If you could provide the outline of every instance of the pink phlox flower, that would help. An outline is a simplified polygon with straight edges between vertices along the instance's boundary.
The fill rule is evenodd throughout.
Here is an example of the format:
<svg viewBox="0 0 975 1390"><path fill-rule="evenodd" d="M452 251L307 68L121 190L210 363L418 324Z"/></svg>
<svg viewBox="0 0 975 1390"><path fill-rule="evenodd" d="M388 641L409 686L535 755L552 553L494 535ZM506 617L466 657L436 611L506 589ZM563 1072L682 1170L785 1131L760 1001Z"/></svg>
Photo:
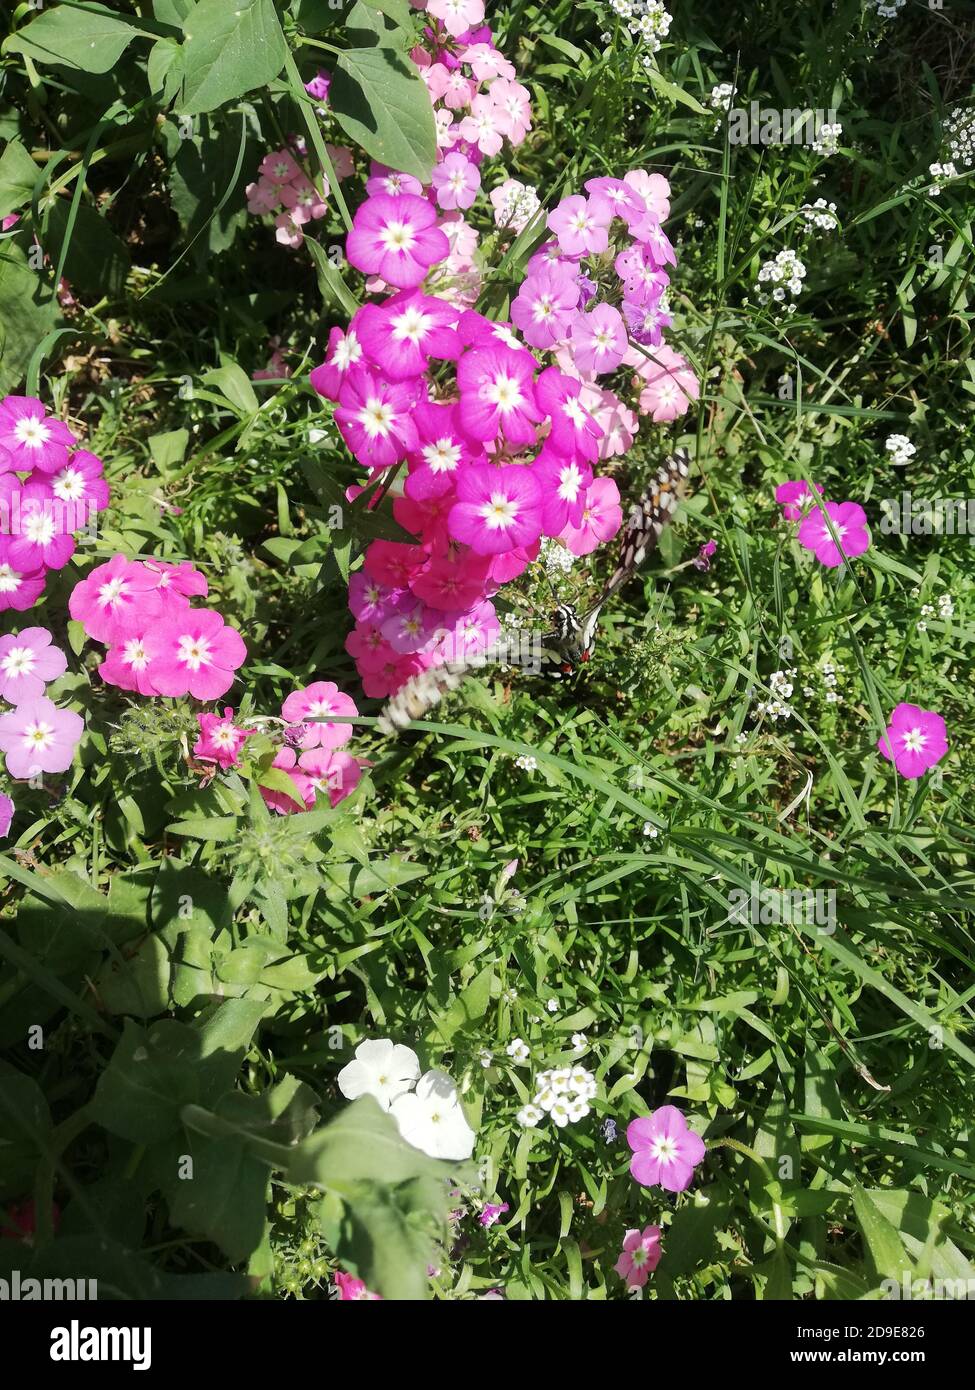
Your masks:
<svg viewBox="0 0 975 1390"><path fill-rule="evenodd" d="M66 463L59 469L48 475L46 480L55 499L63 503L77 508L77 525L69 529L78 530L88 521L87 512L103 510L108 504L111 490L103 477L103 463L97 456L86 450L78 450L70 455Z"/></svg>
<svg viewBox="0 0 975 1390"><path fill-rule="evenodd" d="M118 688L148 696L159 694L153 682L153 662L161 650L158 634L159 629L158 620L151 624L147 623L142 630L128 631L115 637L98 669L100 675L105 682Z"/></svg>
<svg viewBox="0 0 975 1390"><path fill-rule="evenodd" d="M356 333L353 320L347 331L335 326L330 330L325 360L321 365L313 369L308 378L313 388L319 395L338 403L342 383L348 370L363 362L363 349Z"/></svg>
<svg viewBox="0 0 975 1390"><path fill-rule="evenodd" d="M536 398L540 407L552 419L547 444L558 453L572 457L576 455L591 462L598 458L598 441L602 438L603 429L584 406L581 399L582 386L580 381L561 372L557 368L549 367L541 373L536 383Z"/></svg>
<svg viewBox="0 0 975 1390"><path fill-rule="evenodd" d="M410 600L408 590L383 585L362 569L350 576L348 601L350 609L357 620L368 623L373 623L397 610Z"/></svg>
<svg viewBox="0 0 975 1390"><path fill-rule="evenodd" d="M498 1221L501 1215L509 1210L509 1204L505 1203L485 1203L478 1217L479 1224L486 1228L490 1227Z"/></svg>
<svg viewBox="0 0 975 1390"><path fill-rule="evenodd" d="M340 389L339 404L334 413L336 423L351 452L366 467L386 467L406 457L407 453L416 447L417 437L411 414L416 396L410 384L391 382L364 367L353 367L347 373Z"/></svg>
<svg viewBox="0 0 975 1390"><path fill-rule="evenodd" d="M614 370L622 361L627 349L627 337L623 318L617 309L604 303L589 311L579 313L574 321L571 333L572 352L577 367L583 372L597 375Z"/></svg>
<svg viewBox="0 0 975 1390"><path fill-rule="evenodd" d="M853 558L865 552L870 544L865 511L859 504L852 502L837 503L826 500L822 505L832 524L835 540L822 510L817 508L806 514L800 522L796 538L802 547L813 552L820 563L829 568L839 567L847 559Z"/></svg>
<svg viewBox="0 0 975 1390"><path fill-rule="evenodd" d="M26 779L41 773L65 772L72 762L76 747L84 731L83 719L73 711L59 708L48 698L41 696L24 701L13 710L0 716L0 748L5 754L7 770L12 777Z"/></svg>
<svg viewBox="0 0 975 1390"><path fill-rule="evenodd" d="M536 442L536 425L543 418L535 399L530 354L499 346L495 348L474 349L465 353L458 363L457 382L460 393L460 418L463 429L473 438L481 441L496 440L501 433L509 443L517 446Z"/></svg>
<svg viewBox="0 0 975 1390"><path fill-rule="evenodd" d="M459 412L456 404L447 405L431 402L424 402L416 407L413 417L418 437L417 448L409 455L408 464L410 470L403 486L407 497L419 502L445 494L451 490L460 469L470 463L484 458L482 452L475 449L460 427Z"/></svg>
<svg viewBox="0 0 975 1390"><path fill-rule="evenodd" d="M611 216L606 213L605 205L597 205L593 199L571 194L563 199L549 215L546 224L556 235L560 249L569 256L579 256L603 253L608 248L608 228Z"/></svg>
<svg viewBox="0 0 975 1390"><path fill-rule="evenodd" d="M594 206L598 208L603 216L610 220L614 217L620 217L629 227L645 219L647 211L645 201L633 187L622 180L611 177L597 177L588 180L584 185Z"/></svg>
<svg viewBox="0 0 975 1390"><path fill-rule="evenodd" d="M48 482L42 481L35 473L35 478L23 485L17 497L19 512L15 528L11 519L11 536L7 558L16 569L24 573L43 568L56 570L62 568L67 564L75 550L75 541L68 528L74 520L74 507L55 498Z"/></svg>
<svg viewBox="0 0 975 1390"><path fill-rule="evenodd" d="M67 461L69 447L76 443L76 438L65 423L48 415L42 402L34 397L7 395L0 403L0 446L13 461L13 465L18 471L35 470L47 475L60 470Z"/></svg>
<svg viewBox="0 0 975 1390"><path fill-rule="evenodd" d="M320 747L301 753L298 758L298 764L291 775L300 787L307 806L314 805L318 795L325 793L333 807L350 795L361 779L361 765L359 761L343 750Z"/></svg>
<svg viewBox="0 0 975 1390"><path fill-rule="evenodd" d="M497 554L528 545L537 540L542 530L542 499L539 484L530 468L519 465L497 467L490 465L474 465L462 471L457 483L457 501L451 509L448 524L453 538L470 545L475 553L483 555Z"/></svg>
<svg viewBox="0 0 975 1390"><path fill-rule="evenodd" d="M685 1116L675 1107L665 1104L649 1116L636 1118L627 1127L626 1138L633 1155L630 1162L631 1176L643 1186L659 1185L669 1192L682 1192L690 1185L695 1168L705 1157L705 1144L699 1136L688 1128Z"/></svg>
<svg viewBox="0 0 975 1390"><path fill-rule="evenodd" d="M446 661L466 660L478 652L486 651L497 641L500 631L500 624L493 604L488 599L482 601L463 612L450 614L438 641L437 650Z"/></svg>
<svg viewBox="0 0 975 1390"><path fill-rule="evenodd" d="M201 733L193 749L193 756L199 760L216 762L225 769L238 763L240 751L246 741L256 731L234 724L234 709L226 706L222 716L208 713L197 713L197 719Z"/></svg>
<svg viewBox="0 0 975 1390"><path fill-rule="evenodd" d="M61 649L52 645L52 633L42 626L22 629L18 634L7 634L0 638L0 697L15 705L44 695L45 685L61 676L67 668L67 657Z"/></svg>
<svg viewBox="0 0 975 1390"><path fill-rule="evenodd" d="M303 173L301 167L290 153L285 149L279 149L266 155L259 166L259 173L276 185L282 185L290 182L296 177Z"/></svg>
<svg viewBox="0 0 975 1390"><path fill-rule="evenodd" d="M898 774L909 779L916 779L942 759L948 748L945 720L935 712L923 709L916 705L902 702L895 707L884 735L878 740L877 747L886 759L893 762Z"/></svg>
<svg viewBox="0 0 975 1390"><path fill-rule="evenodd" d="M668 218L670 211L670 185L662 175L642 170L633 170L625 174L623 181L641 197L646 207L648 215L660 224Z"/></svg>
<svg viewBox="0 0 975 1390"><path fill-rule="evenodd" d="M287 696L282 706L281 715L291 723L308 725L301 742L301 748L337 748L348 742L354 734L354 726L348 723L320 722L322 716L331 714L353 716L358 714L357 706L350 696L339 690L335 683L318 681Z"/></svg>
<svg viewBox="0 0 975 1390"><path fill-rule="evenodd" d="M117 643L122 637L140 632L161 618L164 611L164 599L158 585L158 575L139 562L130 560L117 553L111 560L95 568L86 579L76 585L69 598L69 611L71 618L81 623L89 637L108 644Z"/></svg>
<svg viewBox="0 0 975 1390"><path fill-rule="evenodd" d="M637 385L642 384L639 400L640 413L651 416L655 422L668 422L684 414L700 393L699 382L685 359L665 344L660 344L645 355L633 350L627 361L637 366Z"/></svg>
<svg viewBox="0 0 975 1390"><path fill-rule="evenodd" d="M419 598L433 607L449 613L471 609L485 594L489 584L490 560L486 557L476 555L466 549L458 555L452 551L433 556L428 564L412 581L412 591Z"/></svg>
<svg viewBox="0 0 975 1390"><path fill-rule="evenodd" d="M358 208L353 219L353 228L346 238L346 257L352 265L363 272L380 275L386 282L399 288L410 288L420 283L431 266L444 259L449 253L449 242L436 223L436 212L427 200L410 194L401 194L395 197L384 195L372 196Z"/></svg>
<svg viewBox="0 0 975 1390"><path fill-rule="evenodd" d="M775 501L782 505L784 520L799 520L813 503L813 495L805 480L796 480L780 484L775 491ZM823 485L816 483L815 487L819 494L824 493Z"/></svg>
<svg viewBox="0 0 975 1390"><path fill-rule="evenodd" d="M534 347L544 349L566 340L578 316L579 285L576 273L563 262L553 262L535 269L523 282L511 307L512 320L522 332L527 342Z"/></svg>
<svg viewBox="0 0 975 1390"><path fill-rule="evenodd" d="M432 184L436 191L437 204L442 208L452 210L469 208L475 201L481 181L480 173L476 166L461 153L451 152L433 169Z"/></svg>
<svg viewBox="0 0 975 1390"><path fill-rule="evenodd" d="M391 616L382 623L381 630L385 639L398 655L402 655L425 651L432 646L443 621L443 611L430 608L420 600L415 605Z"/></svg>
<svg viewBox="0 0 975 1390"><path fill-rule="evenodd" d="M159 653L154 659L153 682L159 694L174 696L189 694L201 700L212 701L224 695L234 681L236 669L246 660L246 647L239 633L224 622L220 614L211 609L189 609L174 618L167 617L152 636L158 641Z"/></svg>
<svg viewBox="0 0 975 1390"><path fill-rule="evenodd" d="M356 1300L371 1301L379 1301L381 1296L368 1290L364 1282L338 1269L334 1275L335 1285L340 1289L340 1296L338 1301L352 1301Z"/></svg>
<svg viewBox="0 0 975 1390"><path fill-rule="evenodd" d="M370 543L364 555L364 568L370 576L392 589L408 589L412 580L426 562L427 556L420 546L397 542L378 540Z"/></svg>
<svg viewBox="0 0 975 1390"><path fill-rule="evenodd" d="M661 1227L649 1225L642 1231L635 1229L626 1230L621 1253L613 1269L624 1280L628 1288L645 1287L649 1274L655 1270L662 1256L661 1241Z"/></svg>
<svg viewBox="0 0 975 1390"><path fill-rule="evenodd" d="M531 127L531 115L530 92L521 84L504 77L499 77L492 81L488 90L495 107L503 113L508 122L508 135L512 145L516 146L522 143Z"/></svg>
<svg viewBox="0 0 975 1390"><path fill-rule="evenodd" d="M618 487L612 479L601 477L594 479L587 489L580 519L578 526L567 525L560 537L572 554L579 556L592 553L600 543L612 539L618 532L622 523L622 512Z"/></svg>
<svg viewBox="0 0 975 1390"><path fill-rule="evenodd" d="M422 196L423 187L419 179L412 175L392 169L373 160L370 165L370 175L366 182L366 192L371 197L382 195L394 197L406 194L418 197Z"/></svg>
<svg viewBox="0 0 975 1390"><path fill-rule="evenodd" d="M554 451L547 442L533 464L532 470L538 480L542 496L542 518L544 534L551 537L560 536L568 526L576 528L581 525L589 488L593 482L592 468L584 458L567 455Z"/></svg>
<svg viewBox="0 0 975 1390"><path fill-rule="evenodd" d="M457 359L463 347L454 327L458 317L458 309L442 300L413 289L399 292L379 306L367 306L371 313L361 312L358 332L363 349L371 361L381 365L382 374L394 383L424 375L430 358Z"/></svg>
<svg viewBox="0 0 975 1390"><path fill-rule="evenodd" d="M496 104L490 93L477 95L472 99L470 113L460 122L459 133L462 139L475 146L484 156L495 157L501 150L504 138L511 135L512 127L510 118L504 107Z"/></svg>

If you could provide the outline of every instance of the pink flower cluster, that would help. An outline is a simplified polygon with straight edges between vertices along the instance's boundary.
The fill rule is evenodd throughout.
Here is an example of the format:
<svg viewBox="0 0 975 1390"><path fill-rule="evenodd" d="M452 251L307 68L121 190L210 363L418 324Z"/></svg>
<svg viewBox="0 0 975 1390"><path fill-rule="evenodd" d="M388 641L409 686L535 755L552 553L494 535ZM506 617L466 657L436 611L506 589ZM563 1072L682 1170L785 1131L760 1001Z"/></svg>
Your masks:
<svg viewBox="0 0 975 1390"><path fill-rule="evenodd" d="M355 703L332 682L317 682L291 693L282 704L280 720L261 717L256 723L284 726L281 745L271 765L285 775L287 790L260 786L265 803L281 815L312 809L319 794L325 792L333 808L353 791L360 781L362 764L341 748L353 735L353 725L334 721L326 716L355 716L358 712ZM234 710L227 706L222 714L198 713L200 736L193 749L194 758L205 763L213 763L224 769L238 765L245 742L258 731L234 723Z"/></svg>
<svg viewBox="0 0 975 1390"><path fill-rule="evenodd" d="M65 423L48 415L40 399L10 395L0 401L0 611L7 608L22 611L32 607L44 588L46 571L64 568L75 551L75 535L109 502L109 489L102 476L103 464L91 451L73 448L77 438Z"/></svg>
<svg viewBox="0 0 975 1390"><path fill-rule="evenodd" d="M699 394L699 385L686 360L663 342L663 331L673 323L664 298L670 282L668 267L676 264L675 252L661 225L669 212L669 185L663 176L636 168L620 179L606 176L588 179L585 194L567 195L549 215L547 225L555 236L534 254L511 310L512 319L532 348L553 352L562 370L584 382L589 397L613 423L602 452L606 455L627 450L637 427L636 417L612 391L601 386L598 379L625 366L636 370L632 381L639 413L649 415L657 422L669 422L684 414Z"/></svg>
<svg viewBox="0 0 975 1390"><path fill-rule="evenodd" d="M108 654L99 667L100 676L109 684L147 696L190 696L208 702L226 694L247 654L241 635L213 609L192 607L189 598L208 594L207 578L188 562L173 564L153 558L143 562L118 554L98 567L74 587L69 599L70 616L82 625L87 636L108 646Z"/></svg>
<svg viewBox="0 0 975 1390"><path fill-rule="evenodd" d="M84 729L83 718L73 711L59 708L45 694L46 685L63 674L68 666L64 651L52 645L52 633L44 627L32 627L0 637L0 697L14 706L12 711L0 715L0 746L5 756L7 770L12 777L22 779L31 778L43 773L59 773L68 769ZM7 834L14 804L5 796L0 801L0 835Z"/></svg>
<svg viewBox="0 0 975 1390"><path fill-rule="evenodd" d="M385 303L363 305L346 330L332 329L325 362L310 374L316 391L337 403L335 421L350 450L369 472L367 482L391 478L387 471L406 462L407 476L393 507L397 522L417 538L416 545L374 540L350 586L350 606L358 622L347 643L369 696L385 697L423 669L485 649L500 629L490 597L536 558L542 536L558 538L575 554L587 554L617 533L623 519L614 482L593 477L604 429L585 404L583 383L552 366L544 369L507 322L494 322L422 290L428 270L446 256L447 244L430 203L412 194L376 194L357 210L346 247L349 262L399 288ZM434 383L433 362L456 362L455 370Z"/></svg>
<svg viewBox="0 0 975 1390"><path fill-rule="evenodd" d="M323 173L318 184L313 181L300 161L306 151L302 140L294 140L291 150L286 147L271 151L261 160L258 179L246 187L247 210L256 216L273 216L277 242L292 249L300 247L304 238L303 228L309 223L325 217L330 189L328 180ZM351 152L348 147L327 147L338 180L354 173Z"/></svg>

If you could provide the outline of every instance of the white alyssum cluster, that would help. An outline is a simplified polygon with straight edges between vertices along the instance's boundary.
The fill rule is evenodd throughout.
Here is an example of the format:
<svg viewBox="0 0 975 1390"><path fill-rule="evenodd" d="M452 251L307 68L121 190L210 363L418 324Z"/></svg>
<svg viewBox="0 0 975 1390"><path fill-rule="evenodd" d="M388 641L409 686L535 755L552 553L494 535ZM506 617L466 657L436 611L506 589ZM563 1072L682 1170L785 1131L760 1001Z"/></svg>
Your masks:
<svg viewBox="0 0 975 1390"><path fill-rule="evenodd" d="M836 213L836 204L819 197L813 204L805 204L800 210L801 214L805 221L807 231L826 233L834 232L839 225Z"/></svg>
<svg viewBox="0 0 975 1390"><path fill-rule="evenodd" d="M768 679L768 683L771 694L769 700L758 702L757 709L760 715L770 718L775 722L792 717L794 711L789 702L794 691L793 679L797 674L795 668L772 672Z"/></svg>
<svg viewBox="0 0 975 1390"><path fill-rule="evenodd" d="M912 444L907 436L900 434L892 434L885 440L885 448L890 457L890 463L895 466L905 466L916 453L916 447Z"/></svg>
<svg viewBox="0 0 975 1390"><path fill-rule="evenodd" d="M959 172L954 162L947 162L935 162L930 165L928 171L934 181L927 190L929 196L938 197L947 183L958 176Z"/></svg>
<svg viewBox="0 0 975 1390"><path fill-rule="evenodd" d="M839 141L843 131L841 122L831 123L823 123L812 143L812 149L818 154L825 157L835 154L839 148Z"/></svg>
<svg viewBox="0 0 975 1390"><path fill-rule="evenodd" d="M532 755L520 755L514 759L516 766L522 770L532 773L537 771L537 759Z"/></svg>
<svg viewBox="0 0 975 1390"><path fill-rule="evenodd" d="M873 0L874 7L878 16L882 18L895 18L899 12L906 4L906 0Z"/></svg>
<svg viewBox="0 0 975 1390"><path fill-rule="evenodd" d="M596 1095L597 1085L594 1074L580 1065L569 1067L541 1071L536 1078L536 1092L531 1103L524 1106L517 1117L520 1124L529 1128L537 1126L547 1113L559 1129L570 1123L576 1123L590 1113L589 1101Z"/></svg>
<svg viewBox="0 0 975 1390"><path fill-rule="evenodd" d="M540 201L535 187L514 179L508 179L499 191L501 195L497 200L493 199L495 224L520 233L540 209Z"/></svg>
<svg viewBox="0 0 975 1390"><path fill-rule="evenodd" d="M712 87L711 92L706 104L717 113L714 122L714 130L718 131L722 127L723 116L730 111L735 94L735 89L733 83L721 83Z"/></svg>
<svg viewBox="0 0 975 1390"><path fill-rule="evenodd" d="M652 67L652 56L657 52L668 33L672 22L672 17L659 0L610 0L610 7L617 16L623 20L635 41L644 45L648 51L642 59L644 67Z"/></svg>
<svg viewBox="0 0 975 1390"><path fill-rule="evenodd" d="M959 177L962 172L975 166L975 108L958 106L949 113L943 124L943 137L949 158L934 162L929 167L928 172L933 182L927 190L929 196L937 197L948 182Z"/></svg>
<svg viewBox="0 0 975 1390"><path fill-rule="evenodd" d="M551 576L564 575L572 569L576 559L569 550L555 539L546 537L542 539L539 558L547 574Z"/></svg>
<svg viewBox="0 0 975 1390"><path fill-rule="evenodd" d="M421 1074L417 1055L409 1048L387 1039L365 1040L356 1048L355 1057L339 1073L337 1081L340 1092L350 1101L369 1094L394 1118L405 1141L432 1157L456 1160L468 1159L473 1151L476 1136L467 1121L453 1080L444 1072L434 1069Z"/></svg>
<svg viewBox="0 0 975 1390"><path fill-rule="evenodd" d="M801 291L807 271L804 264L793 250L787 249L777 253L775 257L763 263L758 272L758 283L771 286L770 294L760 294L761 303L768 303L770 299L784 305L789 312L793 312L795 308L794 302L787 302L787 295L797 296Z"/></svg>
<svg viewBox="0 0 975 1390"><path fill-rule="evenodd" d="M821 668L823 683L826 687L825 702L832 704L839 703L840 697L836 687L838 683L838 673L842 672L842 667L838 667L834 662L824 659L821 663Z"/></svg>
<svg viewBox="0 0 975 1390"><path fill-rule="evenodd" d="M939 596L937 602L937 611L932 604L924 604L921 608L922 619L917 623L917 629L924 632L927 628L926 617L935 615L936 610L938 618L942 621L946 621L954 615L954 604L951 594L947 592Z"/></svg>

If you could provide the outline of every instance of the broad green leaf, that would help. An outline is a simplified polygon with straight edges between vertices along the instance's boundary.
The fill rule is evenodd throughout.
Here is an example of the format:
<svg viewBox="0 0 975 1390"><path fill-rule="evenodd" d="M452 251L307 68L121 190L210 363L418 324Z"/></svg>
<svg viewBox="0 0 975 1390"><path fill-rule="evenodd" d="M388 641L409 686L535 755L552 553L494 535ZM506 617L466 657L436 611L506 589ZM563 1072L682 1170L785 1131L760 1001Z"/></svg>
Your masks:
<svg viewBox="0 0 975 1390"><path fill-rule="evenodd" d="M872 1198L856 1183L853 1189L853 1203L859 1227L877 1280L896 1279L899 1284L903 1277L911 1278L913 1268L895 1229L874 1203Z"/></svg>
<svg viewBox="0 0 975 1390"><path fill-rule="evenodd" d="M23 144L18 141L9 141L0 157L0 218L23 208L30 202L38 175L38 167Z"/></svg>
<svg viewBox="0 0 975 1390"><path fill-rule="evenodd" d="M199 1054L199 1037L192 1029L170 1020L161 1021L146 1029L126 1019L123 1035L108 1065L100 1075L91 1104L92 1118L111 1133L137 1144L150 1144L165 1138L179 1128L181 1106L198 1100L199 1078L194 1063Z"/></svg>
<svg viewBox="0 0 975 1390"><path fill-rule="evenodd" d="M284 65L287 49L272 0L200 0L184 21L183 88L177 105L181 113L192 115L211 111L257 88L264 88L277 77Z"/></svg>
<svg viewBox="0 0 975 1390"><path fill-rule="evenodd" d="M432 106L426 87L405 55L392 48L380 46L343 52L337 62L330 91L330 106L342 128L373 158L391 167L413 175L425 183L429 182L436 155L436 130Z"/></svg>
<svg viewBox="0 0 975 1390"><path fill-rule="evenodd" d="M109 10L93 4L83 8L61 4L43 10L28 25L3 43L3 52L23 53L36 63L58 65L87 73L104 74L113 69L132 40L138 36L137 28L116 16Z"/></svg>

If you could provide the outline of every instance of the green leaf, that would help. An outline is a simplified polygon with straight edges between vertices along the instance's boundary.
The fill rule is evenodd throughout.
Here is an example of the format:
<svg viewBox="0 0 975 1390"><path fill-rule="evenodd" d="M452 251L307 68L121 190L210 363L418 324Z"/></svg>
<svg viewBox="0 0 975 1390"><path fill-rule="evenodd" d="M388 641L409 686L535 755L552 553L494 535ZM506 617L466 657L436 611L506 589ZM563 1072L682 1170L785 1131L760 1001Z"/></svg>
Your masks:
<svg viewBox="0 0 975 1390"><path fill-rule="evenodd" d="M344 131L373 158L391 167L413 175L425 183L429 182L436 157L436 129L432 106L426 87L403 53L389 47L380 46L343 52L338 59L329 93L330 107Z"/></svg>
<svg viewBox="0 0 975 1390"><path fill-rule="evenodd" d="M447 1165L429 1158L402 1138L395 1120L381 1109L373 1097L363 1096L345 1107L335 1119L295 1148L288 1169L288 1180L297 1184L317 1184L343 1191L347 1185L361 1181L393 1183L402 1182L433 1173L440 1179L450 1171Z"/></svg>
<svg viewBox="0 0 975 1390"><path fill-rule="evenodd" d="M18 1192L31 1183L36 1167L49 1146L51 1122L48 1106L42 1091L34 1080L17 1071L0 1071L0 1182L0 1192Z"/></svg>
<svg viewBox="0 0 975 1390"><path fill-rule="evenodd" d="M912 1278L912 1264L906 1253L896 1230L878 1208L872 1199L858 1183L853 1186L853 1206L877 1281L895 1278L899 1284L903 1277Z"/></svg>
<svg viewBox="0 0 975 1390"><path fill-rule="evenodd" d="M30 202L38 176L38 167L23 144L17 141L9 141L0 157L0 218L24 207Z"/></svg>
<svg viewBox="0 0 975 1390"><path fill-rule="evenodd" d="M128 45L140 33L134 26L114 16L112 12L100 6L90 5L83 9L67 5L59 5L43 11L29 24L3 43L3 52L23 53L36 63L60 65L73 70L96 74L106 74L115 67Z"/></svg>
<svg viewBox="0 0 975 1390"><path fill-rule="evenodd" d="M50 288L28 265L26 253L16 240L10 239L0 242L0 396L14 390L22 381L35 348L49 331L59 316L59 310Z"/></svg>
<svg viewBox="0 0 975 1390"><path fill-rule="evenodd" d="M341 1218L323 1223L327 1237L341 1263L382 1297L399 1301L419 1301L429 1297L427 1267L433 1257L437 1228L443 1228L446 1211L446 1185L429 1176L396 1185L377 1183L352 1183L344 1192ZM323 1212L329 1212L329 1206L323 1203Z"/></svg>
<svg viewBox="0 0 975 1390"><path fill-rule="evenodd" d="M146 1029L126 1019L123 1035L108 1065L99 1078L91 1104L92 1118L111 1133L137 1144L151 1144L167 1137L179 1128L181 1106L198 1100L199 1080L194 1061L199 1056L199 1039L194 1030L170 1020L161 1021Z"/></svg>
<svg viewBox="0 0 975 1390"><path fill-rule="evenodd" d="M272 0L200 0L184 21L184 79L178 109L185 114L198 114L211 111L259 87L265 87L277 77L284 65L287 49Z"/></svg>

